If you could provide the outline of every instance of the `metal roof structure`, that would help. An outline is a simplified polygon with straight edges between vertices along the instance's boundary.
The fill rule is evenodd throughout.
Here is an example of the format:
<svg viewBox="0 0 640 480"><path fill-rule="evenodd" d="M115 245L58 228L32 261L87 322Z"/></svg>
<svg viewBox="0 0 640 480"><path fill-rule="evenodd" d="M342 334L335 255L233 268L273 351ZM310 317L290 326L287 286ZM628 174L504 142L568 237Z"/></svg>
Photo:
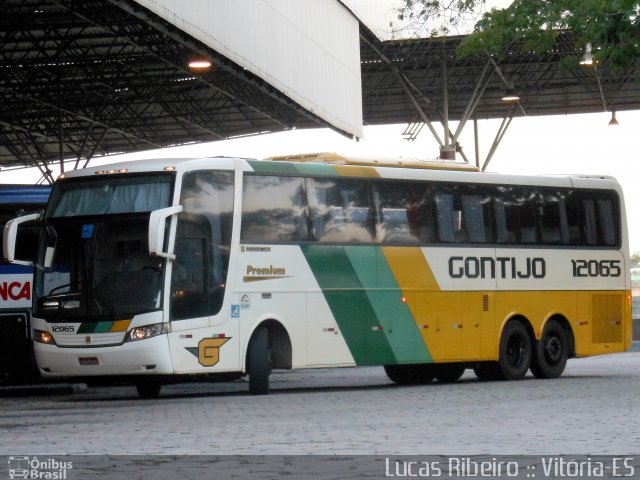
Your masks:
<svg viewBox="0 0 640 480"><path fill-rule="evenodd" d="M0 0L0 169L37 165L49 180L48 163L66 161L66 169L84 167L94 155L139 151L179 144L219 140L238 136L300 128L331 126L297 104L275 88L130 0ZM502 118L505 128L514 116L577 113L640 109L639 66L614 74L606 64L595 68L566 71L559 67L562 58L579 55L569 35L563 35L553 51L543 56L515 50L499 59L482 56L460 59L454 54L461 37L381 42L362 24L360 45L364 124L408 123L407 138L415 136L425 124L437 135L430 122L479 118ZM201 54L213 60L214 68L197 74L187 67L188 59ZM507 105L501 99L507 86L517 89L520 102ZM449 138L438 141L455 145L458 132L451 132Z"/></svg>
<svg viewBox="0 0 640 480"><path fill-rule="evenodd" d="M441 147L441 156L448 144L468 160L457 144L458 136L469 119L503 118L494 143L485 161L486 167L512 119L519 116L555 115L640 109L640 61L623 70L614 71L608 64L574 68L565 67L572 57L576 66L584 51L576 50L576 43L569 32L560 34L553 50L542 55L524 51L516 45L501 58L484 55L462 58L457 57L456 50L464 36L379 42L371 33L362 32L361 37L361 61L363 88L363 117L367 124L409 123L404 136L409 140L414 139L426 124ZM460 122L448 139L440 136L433 126L433 122L447 123L452 120ZM517 93L519 101L506 102L502 99L507 91Z"/></svg>
<svg viewBox="0 0 640 480"><path fill-rule="evenodd" d="M485 56L457 58L456 49L463 37L432 38L400 41L380 42L363 37L361 49L364 107L366 121L371 124L408 122L420 118L402 85L405 82L428 116L438 120L441 114L443 89L443 62L446 66L449 120L461 120L476 89L483 91L474 110L477 118L501 118L506 110L502 97L508 88L513 88L520 95L519 108L521 115L554 115L640 109L640 65L614 73L608 65L565 70L559 63L566 57L581 57L584 51L577 51L570 34L561 34L552 52L542 55L519 51L516 46L501 59ZM404 79L400 81L398 71Z"/></svg>
<svg viewBox="0 0 640 480"><path fill-rule="evenodd" d="M0 167L40 164L45 174L45 164L65 158L78 160L71 166L81 166L94 155L152 149L176 144L219 140L241 135L325 125L320 119L300 107L262 80L195 41L130 0L2 0L0 4ZM201 73L190 70L187 65L193 55L204 55L213 60L215 68Z"/></svg>

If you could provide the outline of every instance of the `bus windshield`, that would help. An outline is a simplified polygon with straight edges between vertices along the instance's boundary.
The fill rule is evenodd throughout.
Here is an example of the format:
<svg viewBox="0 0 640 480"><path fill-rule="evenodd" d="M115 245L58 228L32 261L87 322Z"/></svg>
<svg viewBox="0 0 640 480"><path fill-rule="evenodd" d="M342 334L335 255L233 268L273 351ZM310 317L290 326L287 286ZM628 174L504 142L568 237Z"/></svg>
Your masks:
<svg viewBox="0 0 640 480"><path fill-rule="evenodd" d="M56 185L47 212L43 234L40 239L34 290L34 314L51 321L63 321L81 317L90 320L129 318L133 315L161 308L161 290L165 267L165 259L149 255L148 247L148 227L150 211L169 206L172 182L172 175L141 176L101 178L100 182L67 180Z"/></svg>
<svg viewBox="0 0 640 480"><path fill-rule="evenodd" d="M54 189L47 211L46 217L51 218L94 215L123 214L137 212L149 212L169 206L173 176L169 174L159 175L141 175L131 174L131 176L114 175L107 178L102 176L88 180L69 180L58 183Z"/></svg>

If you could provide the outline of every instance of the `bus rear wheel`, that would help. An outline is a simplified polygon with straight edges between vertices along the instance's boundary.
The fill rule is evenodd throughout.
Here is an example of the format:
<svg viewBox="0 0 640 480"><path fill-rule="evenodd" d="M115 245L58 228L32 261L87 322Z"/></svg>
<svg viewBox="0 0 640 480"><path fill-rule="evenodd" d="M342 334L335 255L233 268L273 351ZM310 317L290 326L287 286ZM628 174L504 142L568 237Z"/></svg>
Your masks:
<svg viewBox="0 0 640 480"><path fill-rule="evenodd" d="M531 365L532 351L532 344L531 339L524 325L517 321L510 321L505 327L501 339L500 346L499 363L501 372L506 380L518 380L524 378Z"/></svg>
<svg viewBox="0 0 640 480"><path fill-rule="evenodd" d="M268 328L261 326L256 329L249 344L247 362L247 372L249 376L249 392L254 395L265 395L269 393L269 378L272 367L272 355L269 340Z"/></svg>
<svg viewBox="0 0 640 480"><path fill-rule="evenodd" d="M161 390L161 384L158 382L153 382L150 381L146 382L141 382L136 384L136 389L138 394L141 399L153 399L158 398Z"/></svg>
<svg viewBox="0 0 640 480"><path fill-rule="evenodd" d="M415 365L385 365L384 368L385 372L390 380L399 385L411 385L426 384L431 382L435 376L432 365L417 364Z"/></svg>
<svg viewBox="0 0 640 480"><path fill-rule="evenodd" d="M556 378L560 377L565 369L568 357L568 336L566 331L560 323L556 320L550 320L544 329L540 341L535 342L535 346L532 360L530 368L534 376L541 379Z"/></svg>

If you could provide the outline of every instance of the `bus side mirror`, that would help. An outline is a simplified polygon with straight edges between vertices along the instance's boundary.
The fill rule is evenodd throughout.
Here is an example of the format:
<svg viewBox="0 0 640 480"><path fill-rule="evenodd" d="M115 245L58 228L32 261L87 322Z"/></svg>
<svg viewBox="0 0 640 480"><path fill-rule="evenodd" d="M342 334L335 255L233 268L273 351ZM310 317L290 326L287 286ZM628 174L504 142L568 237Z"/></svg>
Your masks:
<svg viewBox="0 0 640 480"><path fill-rule="evenodd" d="M163 252L166 222L166 219L173 215L180 213L184 208L181 206L175 206L153 211L152 210L149 220L148 242L149 252L151 255L163 257L173 260L175 259L175 255L171 252Z"/></svg>
<svg viewBox="0 0 640 480"><path fill-rule="evenodd" d="M42 219L42 215L37 213L19 217L11 220L5 225L3 237L3 242L4 260L9 263L28 266L32 267L34 263L30 261L19 260L15 259L15 249L19 225L31 221L37 221Z"/></svg>

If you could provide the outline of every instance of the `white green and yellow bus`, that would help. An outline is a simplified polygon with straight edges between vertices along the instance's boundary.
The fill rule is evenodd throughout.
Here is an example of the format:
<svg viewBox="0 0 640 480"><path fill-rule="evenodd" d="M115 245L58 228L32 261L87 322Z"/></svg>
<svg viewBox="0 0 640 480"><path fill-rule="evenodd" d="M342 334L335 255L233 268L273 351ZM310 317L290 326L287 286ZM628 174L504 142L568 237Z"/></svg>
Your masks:
<svg viewBox="0 0 640 480"><path fill-rule="evenodd" d="M34 280L33 310L34 346L39 370L44 377L76 377L97 381L123 381L135 384L141 397L157 397L162 383L198 378L226 381L248 375L250 393L268 394L271 370L382 365L392 381L402 384L455 381L470 367L481 380L522 379L529 370L538 378L560 377L569 358L625 351L631 345L631 302L627 230L622 190L613 178L574 176L518 176L483 173L461 163L349 158L327 154L258 160L219 158L141 161L70 172L56 182L44 217ZM13 261L20 218L9 223L4 234L5 254Z"/></svg>

